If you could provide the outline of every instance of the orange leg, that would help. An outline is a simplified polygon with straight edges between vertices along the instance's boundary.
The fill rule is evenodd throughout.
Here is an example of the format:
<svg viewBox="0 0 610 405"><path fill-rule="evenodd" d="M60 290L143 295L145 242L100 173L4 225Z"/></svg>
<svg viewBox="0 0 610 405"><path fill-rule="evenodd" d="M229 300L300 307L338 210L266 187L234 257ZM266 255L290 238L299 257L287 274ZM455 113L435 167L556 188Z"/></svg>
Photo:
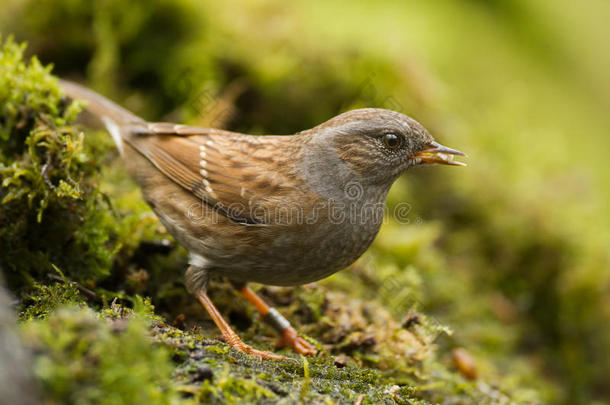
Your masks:
<svg viewBox="0 0 610 405"><path fill-rule="evenodd" d="M296 331L284 317L274 308L270 307L254 292L246 285L238 289L240 293L250 302L254 305L256 309L260 312L264 319L281 334L280 345L290 347L296 352L303 355L315 355L316 351L314 347L298 335Z"/></svg>
<svg viewBox="0 0 610 405"><path fill-rule="evenodd" d="M248 354L259 356L264 359L275 359L280 360L285 359L285 357L268 352L257 350L244 343L239 337L231 328L228 323L224 320L222 316L205 292L201 292L197 294L197 298L207 311L221 332L226 343L235 349Z"/></svg>

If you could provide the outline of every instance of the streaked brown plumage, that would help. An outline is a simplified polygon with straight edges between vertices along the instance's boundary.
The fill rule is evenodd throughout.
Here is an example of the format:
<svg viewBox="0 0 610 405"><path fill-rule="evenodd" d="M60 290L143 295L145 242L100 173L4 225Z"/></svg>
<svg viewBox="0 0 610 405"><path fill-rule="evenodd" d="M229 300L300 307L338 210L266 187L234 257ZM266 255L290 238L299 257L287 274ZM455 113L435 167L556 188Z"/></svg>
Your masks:
<svg viewBox="0 0 610 405"><path fill-rule="evenodd" d="M62 86L70 97L88 101L87 110L104 122L125 156L128 170L141 186L144 197L171 234L189 251L191 264L186 274L186 286L208 309L230 344L239 349L266 357L274 356L245 346L219 317L205 293L209 272L216 272L243 286L250 281L274 285L298 285L321 279L351 264L367 249L376 235L382 221L385 199L391 185L408 167L423 163L459 164L451 156L463 153L438 145L419 123L401 113L378 109L353 110L340 115L314 128L289 136L253 136L215 129L163 123L149 123L89 90L73 83L62 81ZM302 353L311 354L314 349L296 335L279 314L273 320L284 335L284 341ZM242 287L245 296L264 312L266 307Z"/></svg>

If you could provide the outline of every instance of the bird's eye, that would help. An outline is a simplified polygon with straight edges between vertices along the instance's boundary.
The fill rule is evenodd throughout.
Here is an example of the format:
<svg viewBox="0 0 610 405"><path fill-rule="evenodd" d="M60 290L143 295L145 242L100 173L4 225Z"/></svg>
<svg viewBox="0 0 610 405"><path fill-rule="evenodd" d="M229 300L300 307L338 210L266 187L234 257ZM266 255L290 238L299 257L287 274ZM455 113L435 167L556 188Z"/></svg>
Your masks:
<svg viewBox="0 0 610 405"><path fill-rule="evenodd" d="M396 149L402 146L402 137L393 133L387 133L383 135L382 140L385 146L389 148L390 149Z"/></svg>

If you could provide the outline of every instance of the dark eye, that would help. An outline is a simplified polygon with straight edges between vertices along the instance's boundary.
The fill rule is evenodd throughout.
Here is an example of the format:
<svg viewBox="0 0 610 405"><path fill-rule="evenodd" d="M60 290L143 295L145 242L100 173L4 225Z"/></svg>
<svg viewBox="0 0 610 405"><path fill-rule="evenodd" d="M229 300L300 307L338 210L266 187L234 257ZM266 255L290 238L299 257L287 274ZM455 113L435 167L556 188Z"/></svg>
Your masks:
<svg viewBox="0 0 610 405"><path fill-rule="evenodd" d="M385 146L389 148L390 149L396 149L402 146L403 141L402 137L393 133L387 133L382 136L382 140Z"/></svg>

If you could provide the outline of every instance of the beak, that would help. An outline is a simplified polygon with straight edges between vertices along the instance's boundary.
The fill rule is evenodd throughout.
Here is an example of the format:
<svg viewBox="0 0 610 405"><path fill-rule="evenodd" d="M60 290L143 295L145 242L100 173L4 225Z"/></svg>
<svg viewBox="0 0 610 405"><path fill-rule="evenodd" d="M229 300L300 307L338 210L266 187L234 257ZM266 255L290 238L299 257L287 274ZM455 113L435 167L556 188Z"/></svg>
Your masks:
<svg viewBox="0 0 610 405"><path fill-rule="evenodd" d="M457 155L466 157L467 155L457 150L446 147L434 141L429 143L429 147L419 152L413 156L417 164L440 164L460 166L466 166L466 164L462 162L453 161L453 156Z"/></svg>

